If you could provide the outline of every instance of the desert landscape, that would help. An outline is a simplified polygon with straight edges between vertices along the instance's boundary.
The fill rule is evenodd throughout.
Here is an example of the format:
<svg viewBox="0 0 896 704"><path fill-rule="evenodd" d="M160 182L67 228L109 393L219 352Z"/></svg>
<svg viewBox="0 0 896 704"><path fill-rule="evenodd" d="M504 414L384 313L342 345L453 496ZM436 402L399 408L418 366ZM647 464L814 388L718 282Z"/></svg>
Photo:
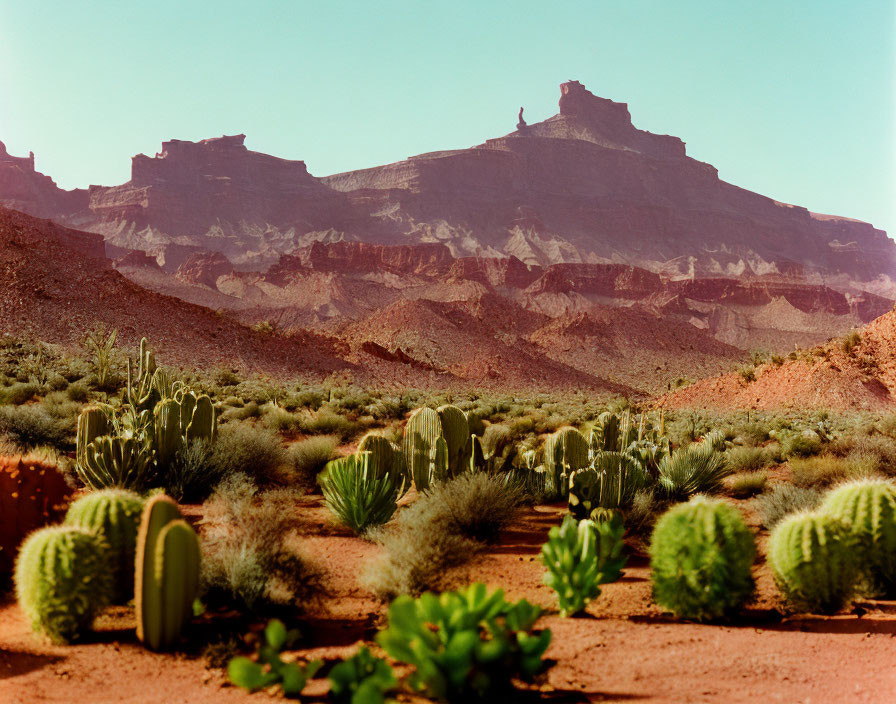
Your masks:
<svg viewBox="0 0 896 704"><path fill-rule="evenodd" d="M518 112L498 81L483 92L471 86L477 66L515 66L514 32L490 42L464 38L467 54L451 53L452 78L398 54L424 40L438 46L450 26L471 31L472 7L432 8L445 30L407 8L330 8L304 3L213 19L187 2L175 18L163 9L73 15L60 5L40 20L47 38L69 37L64 24L97 31L71 68L107 49L125 22L153 62L119 54L130 87L155 86L160 99L138 104L112 71L93 74L103 99L46 89L45 69L11 28L6 39L23 75L6 78L14 104L0 141L0 702L13 704L262 702L285 699L343 704L402 702L893 702L896 696L896 244L881 225L784 202L720 178L736 165L700 161L713 141L722 161L756 160L779 148L782 165L754 181L825 204L825 164L862 170L864 181L842 179L841 189L886 218L874 195L894 169L865 159L860 139L890 144L875 114L806 117L799 107L854 76L795 74L796 97L768 111L760 96L701 71L706 110L675 111L687 92L624 65L587 66L593 46L573 21L584 12L619 50L641 29L679 21L657 7L535 9L514 31L565 30L545 41L545 76L580 70ZM696 3L685 3L691 46L651 64L686 73L713 49L727 70L749 64L759 77L779 69L733 42ZM785 167L786 139L750 142L750 122L764 120L828 139L792 173ZM43 104L62 106L64 98L105 126L43 142ZM856 10L801 9L800 20L864 37L879 26ZM297 75L291 113L272 65L308 67L338 37L353 69L334 60ZM670 124L693 125L696 145L640 128L639 114L655 129L667 112ZM156 144L159 152L133 155L127 181L120 137ZM766 9L738 9L742 29L759 41ZM72 180L85 148L104 185ZM307 165L286 138L308 121ZM33 26L35 9L9 7L8 26ZM871 67L879 43L863 40L850 59ZM158 67L186 48L191 58L172 74ZM844 53L812 46L816 62L846 61ZM546 86L532 66L513 85ZM601 83L631 86L631 108L617 88L602 96ZM435 90L471 91L463 106ZM439 125L413 124L422 105ZM797 44L772 50L795 62ZM495 7L475 8L496 23Z"/></svg>

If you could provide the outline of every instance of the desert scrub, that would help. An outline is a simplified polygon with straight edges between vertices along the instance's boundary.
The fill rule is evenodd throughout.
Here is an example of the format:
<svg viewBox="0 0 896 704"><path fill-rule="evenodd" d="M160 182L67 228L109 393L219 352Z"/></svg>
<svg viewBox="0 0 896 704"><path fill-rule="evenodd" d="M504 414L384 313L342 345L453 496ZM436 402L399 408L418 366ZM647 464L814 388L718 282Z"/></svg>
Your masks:
<svg viewBox="0 0 896 704"><path fill-rule="evenodd" d="M791 484L778 482L773 484L771 488L754 499L754 503L764 527L770 530L787 516L794 513L811 511L819 506L825 493L817 488L810 488L798 487Z"/></svg>
<svg viewBox="0 0 896 704"><path fill-rule="evenodd" d="M201 523L202 553L202 580L203 601L212 606L221 606L260 613L291 605L306 605L314 597L319 581L316 568L288 544L291 528L289 510L295 506L295 496L282 501L281 491L259 493L247 475L234 474L222 482L204 506L205 517Z"/></svg>
<svg viewBox="0 0 896 704"><path fill-rule="evenodd" d="M394 659L416 668L408 680L412 688L430 698L450 702L489 701L511 701L513 677L529 680L545 668L543 655L551 641L551 632L532 630L542 611L524 600L514 603L505 601L503 589L489 593L484 584L476 583L463 590L439 594L425 593L418 599L402 595L389 606L387 627L377 635L377 643Z"/></svg>
<svg viewBox="0 0 896 704"><path fill-rule="evenodd" d="M336 435L344 441L347 441L358 432L361 427L359 423L337 413L325 406L315 412L308 412L298 415L298 427L303 431L311 435Z"/></svg>
<svg viewBox="0 0 896 704"><path fill-rule="evenodd" d="M736 473L757 471L765 468L772 464L770 453L763 448L742 446L729 449L726 453L727 464L731 471Z"/></svg>
<svg viewBox="0 0 896 704"><path fill-rule="evenodd" d="M849 458L836 457L832 455L821 455L821 456L791 459L788 463L791 474L791 480L795 486L806 488L815 487L824 488L843 481L866 476L868 472L867 467Z"/></svg>
<svg viewBox="0 0 896 704"><path fill-rule="evenodd" d="M17 382L4 388L0 388L0 405L21 405L34 398L39 393L39 385L28 382Z"/></svg>
<svg viewBox="0 0 896 704"><path fill-rule="evenodd" d="M819 434L813 430L805 430L798 433L782 433L781 444L781 449L782 455L786 458L791 458L810 457L819 454L823 448L823 443Z"/></svg>
<svg viewBox="0 0 896 704"><path fill-rule="evenodd" d="M138 494L122 489L106 489L87 494L73 503L66 514L65 523L96 533L108 545L107 567L111 573L113 584L111 603L126 604L134 595L134 566L137 534L144 502Z"/></svg>
<svg viewBox="0 0 896 704"><path fill-rule="evenodd" d="M837 487L827 495L820 510L841 520L848 528L855 540L858 560L865 581L864 590L871 595L888 595L896 592L896 485L886 480L860 480Z"/></svg>
<svg viewBox="0 0 896 704"><path fill-rule="evenodd" d="M622 555L624 527L621 514L614 512L610 520L594 522L590 520L578 521L568 513L559 527L555 526L550 529L548 541L542 546L541 559L547 570L542 581L556 591L561 616L565 617L583 612L589 603L601 594L600 585L618 580L627 558Z"/></svg>
<svg viewBox="0 0 896 704"><path fill-rule="evenodd" d="M338 437L331 435L322 435L301 440L289 446L286 457L286 465L288 469L290 482L297 482L310 486L314 486L318 475L324 468L329 461L333 459L339 441Z"/></svg>
<svg viewBox="0 0 896 704"><path fill-rule="evenodd" d="M722 501L697 495L687 503L672 507L657 523L650 546L651 566L654 598L659 605L670 610L680 618L703 620L720 618L750 600L754 590L751 568L756 552L754 538L738 510Z"/></svg>
<svg viewBox="0 0 896 704"><path fill-rule="evenodd" d="M6 435L18 444L26 448L31 448L42 445L48 445L61 450L69 450L72 446L74 423L69 419L55 417L47 412L42 406L17 406L0 407L0 434Z"/></svg>
<svg viewBox="0 0 896 704"><path fill-rule="evenodd" d="M854 594L858 570L856 543L847 526L837 518L821 512L805 512L791 515L777 525L770 536L768 550L768 562L773 572L776 583L787 601L797 610L813 612L833 613L845 606Z"/></svg>
<svg viewBox="0 0 896 704"><path fill-rule="evenodd" d="M763 491L767 482L767 474L762 471L754 471L750 472L744 472L728 477L726 484L728 492L735 498L748 498L760 493Z"/></svg>
<svg viewBox="0 0 896 704"><path fill-rule="evenodd" d="M275 481L284 462L284 451L280 438L269 430L246 423L229 423L219 428L205 464L210 474L223 479L235 473L246 473L261 485Z"/></svg>
<svg viewBox="0 0 896 704"><path fill-rule="evenodd" d="M54 642L65 643L76 639L91 626L96 614L108 601L111 589L111 575L106 564L107 547L99 536L88 530L72 526L52 526L32 533L22 546L16 563L15 578L17 599L33 630L45 634Z"/></svg>
<svg viewBox="0 0 896 704"><path fill-rule="evenodd" d="M428 504L442 507L432 513L432 520L441 525L441 529L454 532L476 541L489 542L496 540L502 530L518 516L523 498L519 487L499 476L491 476L481 473L467 473L433 487L426 498Z"/></svg>

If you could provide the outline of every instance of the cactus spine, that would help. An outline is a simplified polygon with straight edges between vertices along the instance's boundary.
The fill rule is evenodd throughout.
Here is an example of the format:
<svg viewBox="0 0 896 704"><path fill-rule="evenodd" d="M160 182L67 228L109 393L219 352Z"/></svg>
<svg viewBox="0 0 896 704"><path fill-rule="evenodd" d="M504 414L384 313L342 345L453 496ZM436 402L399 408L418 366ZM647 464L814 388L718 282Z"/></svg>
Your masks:
<svg viewBox="0 0 896 704"><path fill-rule="evenodd" d="M856 543L847 525L835 517L819 511L812 513L800 513L790 516L776 526L770 537L767 558L779 588L790 603L798 609L814 612L832 613L846 605L854 592L858 569Z"/></svg>
<svg viewBox="0 0 896 704"><path fill-rule="evenodd" d="M847 483L831 491L824 500L821 510L843 521L856 539L858 554L866 589L871 595L895 593L896 589L896 485L890 481L879 479L867 479Z"/></svg>
<svg viewBox="0 0 896 704"><path fill-rule="evenodd" d="M99 536L87 530L72 526L52 526L32 533L22 546L16 563L15 580L18 602L36 632L44 633L54 641L64 643L75 639L90 626L97 612L107 601L111 587L110 576L105 563L107 547Z"/></svg>
<svg viewBox="0 0 896 704"><path fill-rule="evenodd" d="M160 494L147 501L144 507L137 542L135 573L135 599L138 638L151 649L156 650L170 646L176 640L185 621L189 616L198 591L200 554L198 539L194 531L183 521L176 504L167 496Z"/></svg>
<svg viewBox="0 0 896 704"><path fill-rule="evenodd" d="M111 564L111 573L113 577L112 603L126 603L134 596L134 565L138 527L143 506L143 501L140 496L130 491L115 489L107 489L89 494L75 501L70 507L64 523L91 531L102 537L109 549L108 558Z"/></svg>

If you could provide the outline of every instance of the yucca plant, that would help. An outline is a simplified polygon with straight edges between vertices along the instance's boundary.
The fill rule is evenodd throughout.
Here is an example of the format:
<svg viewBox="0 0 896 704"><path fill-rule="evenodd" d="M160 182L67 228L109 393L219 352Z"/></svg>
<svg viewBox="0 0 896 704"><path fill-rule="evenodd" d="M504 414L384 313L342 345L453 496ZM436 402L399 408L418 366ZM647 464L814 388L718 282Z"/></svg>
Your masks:
<svg viewBox="0 0 896 704"><path fill-rule="evenodd" d="M321 483L326 505L335 516L345 525L358 534L365 532L369 528L384 524L391 518L397 508L397 500L400 489L393 475L387 473L378 478L369 454L351 455L330 462L326 467Z"/></svg>
<svg viewBox="0 0 896 704"><path fill-rule="evenodd" d="M724 453L719 450L714 438L707 436L705 440L675 450L669 455L663 458L659 465L659 484L671 497L681 499L700 493L713 493L722 489L722 480L731 473Z"/></svg>
<svg viewBox="0 0 896 704"><path fill-rule="evenodd" d="M580 613L587 607L588 603L600 595L600 585L618 580L627 559L622 555L624 527L619 513L614 513L610 520L595 522L588 520L578 521L567 513L561 526L555 526L550 529L548 542L542 547L541 558L547 570L542 581L556 591L560 610L560 615L564 617Z"/></svg>

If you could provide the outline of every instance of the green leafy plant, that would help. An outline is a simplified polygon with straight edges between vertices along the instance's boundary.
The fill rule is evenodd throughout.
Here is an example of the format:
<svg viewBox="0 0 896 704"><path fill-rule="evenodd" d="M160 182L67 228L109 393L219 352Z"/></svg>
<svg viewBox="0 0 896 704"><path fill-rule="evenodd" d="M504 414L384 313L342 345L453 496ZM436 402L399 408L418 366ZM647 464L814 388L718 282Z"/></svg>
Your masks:
<svg viewBox="0 0 896 704"><path fill-rule="evenodd" d="M561 616L565 617L583 612L588 603L600 595L600 585L616 581L620 577L627 558L622 555L624 527L621 516L615 512L610 521L596 522L589 520L578 521L568 514L561 525L552 527L549 532L549 538L542 548L542 561L547 570L543 581L557 593Z"/></svg>
<svg viewBox="0 0 896 704"><path fill-rule="evenodd" d="M105 562L108 548L100 537L93 532L74 526L54 526L41 529L31 534L22 546L16 563L15 576L16 592L19 604L35 631L43 633L55 642L66 643L79 637L92 623L100 608L108 602L111 590L111 575Z"/></svg>
<svg viewBox="0 0 896 704"><path fill-rule="evenodd" d="M857 543L847 525L834 516L819 511L798 513L787 517L777 525L770 536L767 558L778 586L788 601L797 609L813 612L832 613L846 605L854 593L858 574Z"/></svg>
<svg viewBox="0 0 896 704"><path fill-rule="evenodd" d="M399 662L413 665L415 669L409 680L412 687L432 698L453 702L477 700L490 701L511 691L511 677L531 678L545 667L542 657L550 642L550 630L531 631L542 610L524 600L509 604L500 589L489 594L484 584L476 583L466 589L437 595L427 591L417 599L402 595L393 601L388 611L388 627L377 635L377 641L389 655Z"/></svg>
<svg viewBox="0 0 896 704"><path fill-rule="evenodd" d="M360 534L372 527L384 524L391 518L397 508L397 499L400 488L396 484L393 476L387 473L378 476L369 454L347 456L328 463L321 484L327 507L343 524Z"/></svg>
<svg viewBox="0 0 896 704"><path fill-rule="evenodd" d="M710 493L718 491L722 488L722 480L730 474L725 455L718 448L713 438L708 436L702 441L677 449L663 459L659 464L659 484L671 497L684 498L700 493Z"/></svg>
<svg viewBox="0 0 896 704"><path fill-rule="evenodd" d="M854 481L837 487L828 494L821 506L821 511L836 517L845 523L856 540L857 556L865 579L867 591L872 594L890 594L896 591L896 486L892 481L879 479Z"/></svg>
<svg viewBox="0 0 896 704"><path fill-rule="evenodd" d="M329 674L330 688L330 696L339 704L385 704L388 694L397 687L398 681L391 666L384 659L373 656L367 647L362 646L356 654L333 667Z"/></svg>
<svg viewBox="0 0 896 704"><path fill-rule="evenodd" d="M754 537L738 510L720 500L697 496L688 502L672 508L660 518L653 533L650 549L653 589L655 601L679 617L698 620L719 618L747 601L755 589L750 569L756 553Z"/></svg>
<svg viewBox="0 0 896 704"><path fill-rule="evenodd" d="M251 692L278 684L286 697L298 697L309 679L313 677L323 664L319 659L303 665L293 662L284 662L280 653L297 639L298 631L288 631L281 621L274 619L269 622L264 631L264 640L259 646L255 660L242 656L231 659L228 665L228 675L232 683Z"/></svg>

